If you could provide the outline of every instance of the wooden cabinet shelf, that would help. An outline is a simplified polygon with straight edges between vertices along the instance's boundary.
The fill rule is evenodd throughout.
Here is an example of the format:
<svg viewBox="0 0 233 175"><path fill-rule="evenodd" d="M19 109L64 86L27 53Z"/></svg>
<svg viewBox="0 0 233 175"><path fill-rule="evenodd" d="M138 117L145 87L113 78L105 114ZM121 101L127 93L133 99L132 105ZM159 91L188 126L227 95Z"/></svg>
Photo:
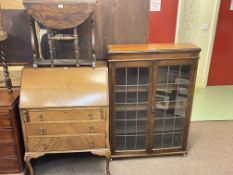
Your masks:
<svg viewBox="0 0 233 175"><path fill-rule="evenodd" d="M114 157L121 156L137 156L139 151L143 155L170 154L178 153L182 154L186 152L191 111L194 90L195 80L200 49L192 44L162 44L160 45L147 44L143 45L109 45L110 89L111 94L110 99L110 119L111 121L110 130L111 150Z"/></svg>

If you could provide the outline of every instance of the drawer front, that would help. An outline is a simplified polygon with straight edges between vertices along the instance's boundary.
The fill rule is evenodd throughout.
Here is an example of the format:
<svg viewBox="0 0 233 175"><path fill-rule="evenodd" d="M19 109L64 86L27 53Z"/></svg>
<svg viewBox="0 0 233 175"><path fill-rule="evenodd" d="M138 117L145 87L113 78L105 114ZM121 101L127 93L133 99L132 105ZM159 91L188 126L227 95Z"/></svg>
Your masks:
<svg viewBox="0 0 233 175"><path fill-rule="evenodd" d="M0 128L12 128L11 119L12 118L0 118Z"/></svg>
<svg viewBox="0 0 233 175"><path fill-rule="evenodd" d="M12 130L8 129L4 130L0 130L0 142L13 142L14 140L14 135Z"/></svg>
<svg viewBox="0 0 233 175"><path fill-rule="evenodd" d="M0 111L0 118L5 118L10 116L9 113L5 112L7 111L2 112L4 111Z"/></svg>
<svg viewBox="0 0 233 175"><path fill-rule="evenodd" d="M27 136L54 135L66 135L64 134L71 135L87 133L105 133L106 131L106 122L104 121L84 121L82 122L65 122L55 123L57 122L51 123L34 123L26 124Z"/></svg>
<svg viewBox="0 0 233 175"><path fill-rule="evenodd" d="M94 120L105 119L105 114L104 109L76 109L72 110L60 110L48 111L34 112L30 111L30 112L24 114L25 116L25 122L30 123L40 122L53 121L58 121L77 120Z"/></svg>
<svg viewBox="0 0 233 175"><path fill-rule="evenodd" d="M9 172L9 173L12 172L16 172L20 171L18 160L17 158L11 158L13 159L8 158L10 159L0 159L0 173Z"/></svg>
<svg viewBox="0 0 233 175"><path fill-rule="evenodd" d="M0 143L0 157L17 157L17 155L16 148L14 144L5 144L1 143L3 144Z"/></svg>
<svg viewBox="0 0 233 175"><path fill-rule="evenodd" d="M91 135L74 136L54 137L46 137L34 138L28 139L28 147L30 152L39 152L58 151L65 151L80 150L99 149L103 148L102 149L106 148L106 135L104 134L95 134Z"/></svg>

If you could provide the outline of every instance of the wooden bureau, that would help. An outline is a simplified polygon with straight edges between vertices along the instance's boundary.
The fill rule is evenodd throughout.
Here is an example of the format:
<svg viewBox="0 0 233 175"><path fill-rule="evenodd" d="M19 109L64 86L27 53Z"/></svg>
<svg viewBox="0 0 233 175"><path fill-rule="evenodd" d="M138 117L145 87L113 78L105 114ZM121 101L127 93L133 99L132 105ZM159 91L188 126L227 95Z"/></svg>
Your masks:
<svg viewBox="0 0 233 175"><path fill-rule="evenodd" d="M0 90L0 174L19 173L24 174L23 153L22 136L19 121L18 101L19 97L19 92L14 90L12 94L7 92L7 90L1 89Z"/></svg>
<svg viewBox="0 0 233 175"><path fill-rule="evenodd" d="M21 91L20 104L21 118L24 136L24 140L26 149L25 157L25 161L30 169L31 175L34 175L30 160L33 158L37 158L46 154L57 153L86 152L90 152L97 155L107 157L107 162L106 171L109 175L109 161L110 157L109 138L109 117L108 74L108 70L105 65L98 63L95 69L87 67L77 68L39 68L35 69L31 68L24 69L22 75Z"/></svg>

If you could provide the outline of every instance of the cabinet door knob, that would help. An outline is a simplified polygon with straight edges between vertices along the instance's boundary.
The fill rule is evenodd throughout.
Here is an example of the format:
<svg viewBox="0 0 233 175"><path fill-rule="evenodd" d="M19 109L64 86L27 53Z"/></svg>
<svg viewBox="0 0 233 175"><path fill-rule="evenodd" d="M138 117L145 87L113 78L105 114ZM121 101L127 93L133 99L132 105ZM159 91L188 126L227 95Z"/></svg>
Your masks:
<svg viewBox="0 0 233 175"><path fill-rule="evenodd" d="M90 133L94 133L94 126L89 126L89 131Z"/></svg>
<svg viewBox="0 0 233 175"><path fill-rule="evenodd" d="M89 144L92 149L93 147L94 149L95 145L94 141L90 141Z"/></svg>
<svg viewBox="0 0 233 175"><path fill-rule="evenodd" d="M45 129L44 128L40 128L39 131L40 131L40 135L45 135Z"/></svg>

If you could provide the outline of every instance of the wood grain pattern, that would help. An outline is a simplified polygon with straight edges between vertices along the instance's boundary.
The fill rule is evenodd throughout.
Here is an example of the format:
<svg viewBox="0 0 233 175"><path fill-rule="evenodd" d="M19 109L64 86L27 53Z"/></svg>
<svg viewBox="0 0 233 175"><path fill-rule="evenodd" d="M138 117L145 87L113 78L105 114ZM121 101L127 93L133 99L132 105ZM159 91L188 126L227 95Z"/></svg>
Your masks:
<svg viewBox="0 0 233 175"><path fill-rule="evenodd" d="M17 153L16 147L14 143L1 143L0 146L0 157L16 157Z"/></svg>
<svg viewBox="0 0 233 175"><path fill-rule="evenodd" d="M1 114L0 116L0 129L3 128L12 128L12 126L11 119L9 117L5 118L1 118Z"/></svg>
<svg viewBox="0 0 233 175"><path fill-rule="evenodd" d="M96 4L96 0L76 0L78 1L70 0L63 1L55 0L46 1L44 0L23 0L23 3L26 9L31 16L32 16L39 22L50 28L57 29L64 29L73 28L79 25L85 21L91 14L94 10Z"/></svg>
<svg viewBox="0 0 233 175"><path fill-rule="evenodd" d="M12 10L15 9L13 10L19 9L17 10L22 9L24 9L22 2L22 0L0 0L0 2L2 9L7 10L5 9L10 10L8 9Z"/></svg>
<svg viewBox="0 0 233 175"><path fill-rule="evenodd" d="M0 93L0 173L6 174L13 173L21 173L24 171L23 156L23 150L24 148L21 135L21 131L19 125L19 117L18 108L19 91L14 89L13 94L9 94L6 90L2 90L1 88Z"/></svg>
<svg viewBox="0 0 233 175"><path fill-rule="evenodd" d="M187 51L191 52L194 51L200 51L200 49L199 47L192 44L186 43L180 43L176 44L169 43L165 44L133 44L115 45L110 45L108 46L108 50L109 54L126 53L144 53L144 52L148 53L153 52L151 53L168 52L172 52L174 55L174 52L178 52Z"/></svg>
<svg viewBox="0 0 233 175"><path fill-rule="evenodd" d="M24 120L27 123L48 122L65 121L70 121L91 120L96 120L105 119L105 109L93 108L81 108L79 109L53 110L33 111L29 111L28 114L25 114L24 116ZM29 117L28 119L25 117ZM25 115L29 115L27 116L25 116Z"/></svg>
<svg viewBox="0 0 233 175"><path fill-rule="evenodd" d="M19 97L19 91L14 91L12 92L14 93L10 94L5 90L1 90L0 88L0 96L1 98L0 103L0 107L7 107L4 109L6 109L14 105L15 102L16 104L16 101Z"/></svg>
<svg viewBox="0 0 233 175"><path fill-rule="evenodd" d="M54 137L40 138L35 138L29 139L28 144L30 152L39 152L58 151L77 150L81 150L98 149L105 148L106 146L106 138L105 134L94 134L96 135L91 134L93 135L75 136Z"/></svg>
<svg viewBox="0 0 233 175"><path fill-rule="evenodd" d="M19 166L17 158L8 158L6 159L0 159L0 173L4 173L8 172L11 173L9 172L15 173L13 172L18 172L19 168Z"/></svg>
<svg viewBox="0 0 233 175"><path fill-rule="evenodd" d="M109 102L108 95L108 72L107 67L103 68L94 68L83 67L79 68L43 68L37 69L27 68L23 70L22 77L20 108L38 108L61 107L78 107L95 106L108 106Z"/></svg>
<svg viewBox="0 0 233 175"><path fill-rule="evenodd" d="M28 137L33 136L55 135L62 135L60 134L69 135L76 134L91 133L89 134L96 133L105 133L106 131L105 121L90 121L76 122L72 121L70 122L66 122L62 121L64 122L41 123L31 124L27 124L26 127Z"/></svg>
<svg viewBox="0 0 233 175"><path fill-rule="evenodd" d="M95 24L96 46L97 59L107 59L107 45L112 44L120 44L147 43L148 39L149 17L149 0L102 0L97 3L97 6L95 12Z"/></svg>
<svg viewBox="0 0 233 175"><path fill-rule="evenodd" d="M0 142L4 142L2 143L7 142L14 142L14 138L13 131L10 129L0 129Z"/></svg>

